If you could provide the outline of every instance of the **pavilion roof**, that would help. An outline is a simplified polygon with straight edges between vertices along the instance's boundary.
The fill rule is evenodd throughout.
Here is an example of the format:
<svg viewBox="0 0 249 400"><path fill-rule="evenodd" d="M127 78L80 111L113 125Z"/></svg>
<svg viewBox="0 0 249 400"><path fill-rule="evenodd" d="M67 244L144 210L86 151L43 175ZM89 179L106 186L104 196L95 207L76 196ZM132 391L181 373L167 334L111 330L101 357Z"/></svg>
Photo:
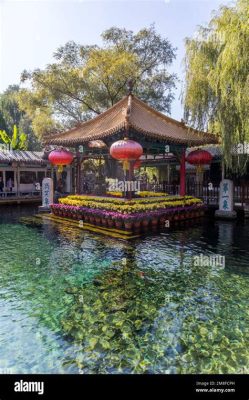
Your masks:
<svg viewBox="0 0 249 400"><path fill-rule="evenodd" d="M198 131L185 125L184 122L180 122L171 118L152 108L132 94L130 94L122 99L113 106L101 114L90 120L79 124L75 127L63 133L56 134L49 138L46 138L46 143L56 145L73 146L97 140L103 140L119 132L127 130L134 131L141 135L149 138L162 140L168 143L177 144L183 144L187 146L196 146L206 144L213 144L218 143L217 137L212 134Z"/></svg>

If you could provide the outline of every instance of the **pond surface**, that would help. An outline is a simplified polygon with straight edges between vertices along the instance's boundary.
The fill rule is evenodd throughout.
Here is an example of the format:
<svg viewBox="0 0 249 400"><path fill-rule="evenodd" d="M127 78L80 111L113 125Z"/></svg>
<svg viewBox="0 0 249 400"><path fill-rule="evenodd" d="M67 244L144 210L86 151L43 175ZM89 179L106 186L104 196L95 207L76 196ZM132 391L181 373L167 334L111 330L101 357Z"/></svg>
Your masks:
<svg viewBox="0 0 249 400"><path fill-rule="evenodd" d="M34 215L35 209L24 207L2 207L0 217L0 373L244 373L249 371L249 223L207 221L200 225L149 236L128 242L95 235L63 225L22 217ZM212 262L208 265L197 265L195 256L210 258L218 255L225 256L225 266Z"/></svg>

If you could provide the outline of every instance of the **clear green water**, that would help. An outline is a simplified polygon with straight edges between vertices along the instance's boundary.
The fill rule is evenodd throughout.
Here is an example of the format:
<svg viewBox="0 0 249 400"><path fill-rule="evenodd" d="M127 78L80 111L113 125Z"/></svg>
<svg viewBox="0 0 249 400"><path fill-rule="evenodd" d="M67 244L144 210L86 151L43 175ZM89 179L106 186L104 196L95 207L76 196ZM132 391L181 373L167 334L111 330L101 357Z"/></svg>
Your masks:
<svg viewBox="0 0 249 400"><path fill-rule="evenodd" d="M200 226L187 228L172 232L149 236L129 243L99 236L52 223L19 222L19 217L32 214L34 210L25 208L2 208L0 218L0 372L23 373L238 373L249 372L249 225L219 222L210 222ZM193 255L209 255L220 254L226 256L226 265L224 269L218 266L194 266Z"/></svg>

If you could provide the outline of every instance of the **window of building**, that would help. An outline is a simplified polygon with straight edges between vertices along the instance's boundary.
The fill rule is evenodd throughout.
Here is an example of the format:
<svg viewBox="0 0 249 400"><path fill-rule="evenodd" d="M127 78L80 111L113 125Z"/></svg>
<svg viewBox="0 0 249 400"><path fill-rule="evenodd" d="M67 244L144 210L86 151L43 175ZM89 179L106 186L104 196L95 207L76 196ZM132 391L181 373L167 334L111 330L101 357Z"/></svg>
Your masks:
<svg viewBox="0 0 249 400"><path fill-rule="evenodd" d="M39 184L42 185L42 181L45 177L45 171L38 171L37 174L37 182L41 183Z"/></svg>
<svg viewBox="0 0 249 400"><path fill-rule="evenodd" d="M15 176L14 171L6 171L5 174L5 186L9 188L14 186L15 180Z"/></svg>
<svg viewBox="0 0 249 400"><path fill-rule="evenodd" d="M36 182L36 172L34 171L20 171L20 184L32 184Z"/></svg>

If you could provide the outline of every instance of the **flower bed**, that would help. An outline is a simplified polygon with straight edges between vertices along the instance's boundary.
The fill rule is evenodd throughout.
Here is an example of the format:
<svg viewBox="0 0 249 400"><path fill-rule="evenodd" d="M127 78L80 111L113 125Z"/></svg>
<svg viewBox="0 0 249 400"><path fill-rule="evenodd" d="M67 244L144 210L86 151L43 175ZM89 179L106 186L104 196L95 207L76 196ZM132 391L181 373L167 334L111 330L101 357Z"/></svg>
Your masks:
<svg viewBox="0 0 249 400"><path fill-rule="evenodd" d="M78 206L85 207L93 209L99 209L103 210L119 212L124 214L129 213L133 213L151 211L166 209L174 207L182 207L200 204L202 204L202 200L188 196L182 197L178 196L154 199L138 199L130 200L118 199L114 199L103 197L79 196L75 196L68 196L68 197L59 199L59 203L65 205Z"/></svg>
<svg viewBox="0 0 249 400"><path fill-rule="evenodd" d="M145 191L141 191L136 194L137 199L138 198L156 197L166 197L167 195L167 193L161 192ZM124 197L122 192L114 191L116 192L110 191L106 193L108 194L107 195L120 198Z"/></svg>
<svg viewBox="0 0 249 400"><path fill-rule="evenodd" d="M166 221L176 221L199 217L204 214L204 206L201 200L193 198L189 196L183 197L173 197L165 199L163 201L148 199L150 201L126 201L114 199L107 201L107 199L102 197L76 196L69 196L66 198L60 199L60 203L51 205L52 213L59 216L76 220L80 220L94 225L101 226L123 230L134 231L146 230L150 227L166 227Z"/></svg>

